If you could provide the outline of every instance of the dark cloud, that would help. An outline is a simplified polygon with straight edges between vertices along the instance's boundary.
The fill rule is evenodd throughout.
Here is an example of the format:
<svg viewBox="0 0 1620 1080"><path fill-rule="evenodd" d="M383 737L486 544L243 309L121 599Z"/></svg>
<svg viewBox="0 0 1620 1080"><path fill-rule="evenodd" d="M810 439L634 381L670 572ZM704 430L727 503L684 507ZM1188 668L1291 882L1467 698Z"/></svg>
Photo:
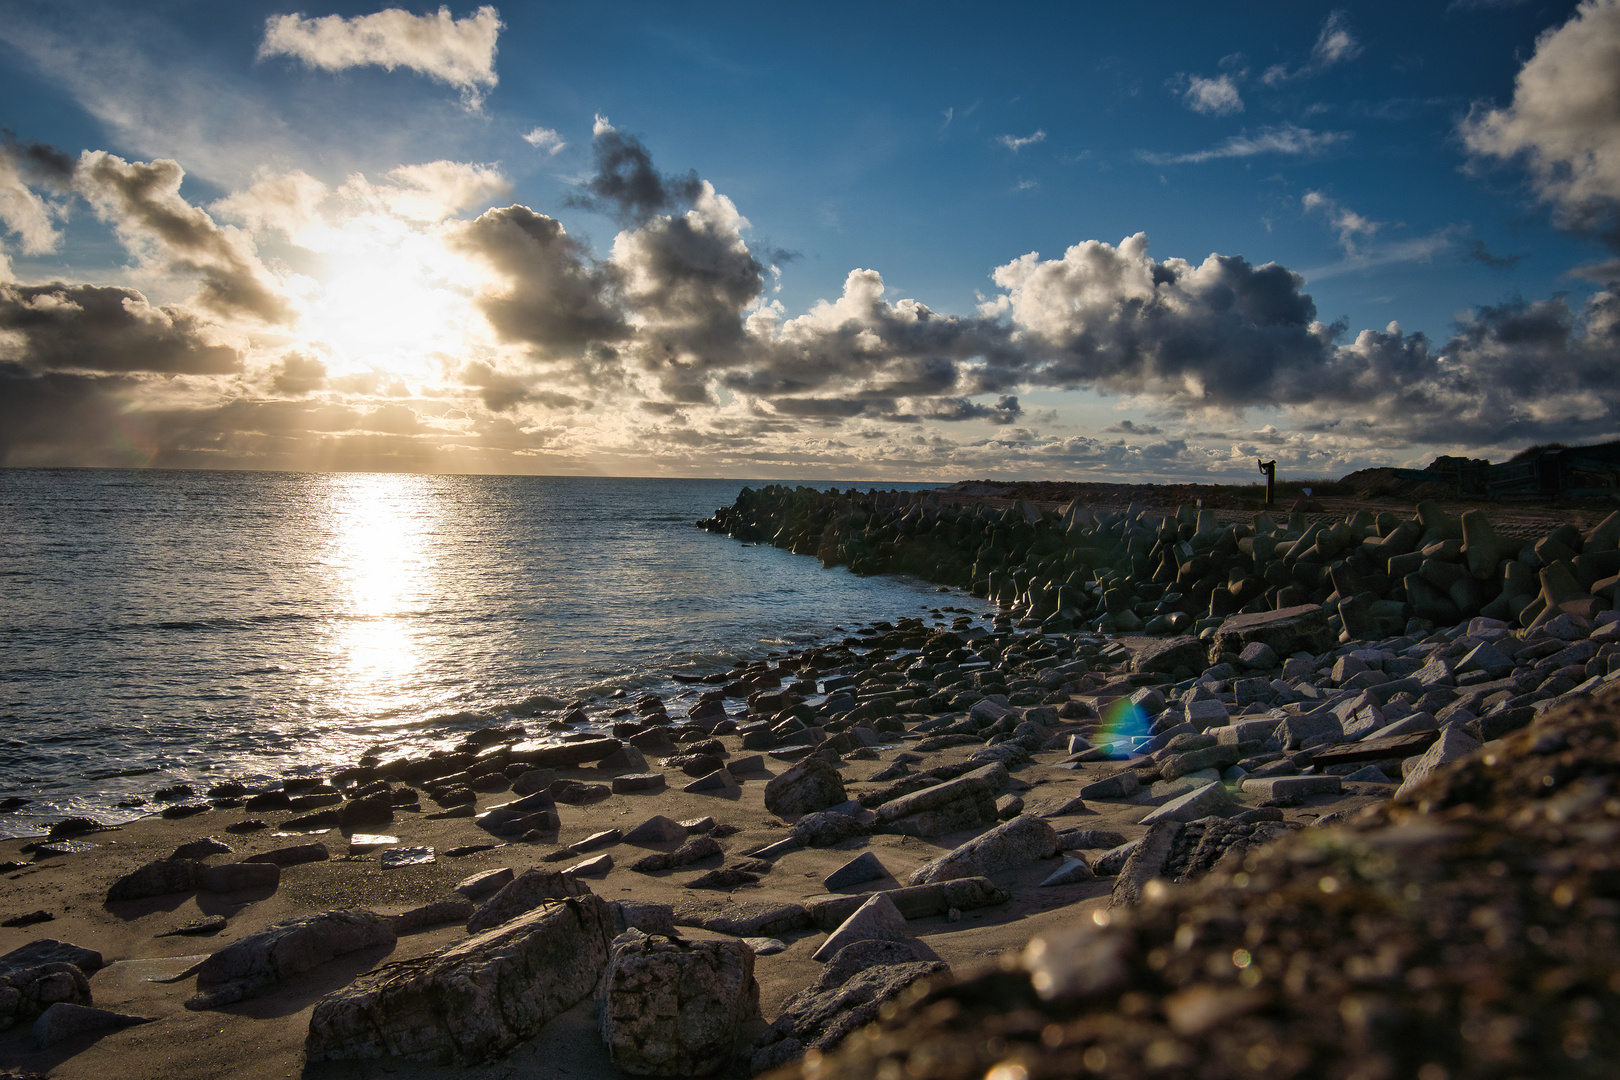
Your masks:
<svg viewBox="0 0 1620 1080"><path fill-rule="evenodd" d="M498 371L481 360L467 363L460 371L460 380L463 384L478 389L485 407L494 412L504 412L526 403L538 403L550 409L557 409L589 407L589 403L571 395L542 387L531 377Z"/></svg>
<svg viewBox="0 0 1620 1080"><path fill-rule="evenodd" d="M327 386L327 369L325 364L317 358L293 351L272 368L272 387L278 392L294 396L301 396Z"/></svg>
<svg viewBox="0 0 1620 1080"><path fill-rule="evenodd" d="M26 285L0 283L0 329L16 336L10 343L0 339L0 357L28 368L110 372L155 372L175 374L224 374L239 371L241 364L237 350L212 342L209 327L188 312L172 306L154 307L136 290L120 287L64 284Z"/></svg>
<svg viewBox="0 0 1620 1080"><path fill-rule="evenodd" d="M650 152L636 137L622 133L599 121L593 144L597 173L582 184L585 194L570 197L569 204L611 214L625 224L643 224L655 215L687 209L702 194L702 183L694 170L680 176L660 173L653 165Z"/></svg>
<svg viewBox="0 0 1620 1080"><path fill-rule="evenodd" d="M289 305L271 281L248 242L238 234L222 229L205 211L187 202L178 192L185 174L176 161L161 159L151 162L129 162L105 152L86 153L79 163L74 182L103 219L111 222L130 247L161 264L166 272L200 278L201 286L196 302L223 316L248 316L269 324L287 321L292 315Z"/></svg>
<svg viewBox="0 0 1620 1080"><path fill-rule="evenodd" d="M1467 257L1472 260L1493 268L1504 269L1510 269L1515 266L1527 256L1523 254L1515 254L1503 256L1495 255L1488 250L1484 241L1477 238L1471 241Z"/></svg>
<svg viewBox="0 0 1620 1080"><path fill-rule="evenodd" d="M482 294L477 304L504 341L530 345L540 357L552 359L579 355L590 342L618 341L629 335L628 323L615 300L616 282L612 272L595 264L586 248L555 220L519 205L489 211L462 227L451 243L460 249L479 256L508 279L509 287L505 292Z"/></svg>
<svg viewBox="0 0 1620 1080"><path fill-rule="evenodd" d="M1149 436L1162 434L1162 429L1154 425L1148 424L1139 425L1127 419L1103 429L1107 433Z"/></svg>
<svg viewBox="0 0 1620 1080"><path fill-rule="evenodd" d="M15 163L21 173L34 183L65 191L71 184L76 164L75 159L67 152L45 143L19 140L14 132L7 128L0 128L0 153Z"/></svg>

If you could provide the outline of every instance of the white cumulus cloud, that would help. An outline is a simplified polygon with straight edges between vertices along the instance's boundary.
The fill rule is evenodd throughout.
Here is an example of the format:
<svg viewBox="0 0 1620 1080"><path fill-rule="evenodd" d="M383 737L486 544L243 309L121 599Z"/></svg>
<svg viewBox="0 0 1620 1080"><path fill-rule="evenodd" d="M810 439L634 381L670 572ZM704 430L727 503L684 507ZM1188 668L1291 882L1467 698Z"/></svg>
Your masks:
<svg viewBox="0 0 1620 1080"><path fill-rule="evenodd" d="M538 126L522 136L525 142L539 150L553 156L566 148L567 144L556 130Z"/></svg>
<svg viewBox="0 0 1620 1080"><path fill-rule="evenodd" d="M1518 73L1512 104L1502 109L1478 108L1464 121L1461 131L1468 149L1480 157L1523 160L1530 169L1538 192L1574 225L1591 224L1590 219L1611 212L1620 198L1620 0L1586 0L1567 23L1541 34L1535 52Z"/></svg>
<svg viewBox="0 0 1620 1080"><path fill-rule="evenodd" d="M1208 115L1231 115L1244 110L1244 104L1235 81L1231 75L1224 74L1214 78L1191 75L1183 95L1184 102L1194 111Z"/></svg>
<svg viewBox="0 0 1620 1080"><path fill-rule="evenodd" d="M469 17L455 20L446 6L434 14L417 16L397 7L349 19L334 15L311 18L296 14L269 17L258 57L289 56L321 70L336 71L375 64L391 71L400 66L423 74L459 89L471 106L481 104L483 94L498 83L494 65L498 35L503 26L496 8L486 5Z"/></svg>

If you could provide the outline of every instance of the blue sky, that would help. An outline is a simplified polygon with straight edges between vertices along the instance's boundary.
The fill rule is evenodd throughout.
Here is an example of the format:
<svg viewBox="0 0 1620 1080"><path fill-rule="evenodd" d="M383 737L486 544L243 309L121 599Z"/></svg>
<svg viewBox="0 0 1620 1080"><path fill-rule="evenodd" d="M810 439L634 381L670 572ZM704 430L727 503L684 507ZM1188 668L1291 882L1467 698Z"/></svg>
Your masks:
<svg viewBox="0 0 1620 1080"><path fill-rule="evenodd" d="M355 5L0 3L0 123L13 133L0 155L0 461L18 463L920 479L1005 475L1117 479L1250 478L1255 456L1277 457L1285 474L1320 476L1458 452L1500 458L1532 441L1620 436L1618 202L1620 198L1620 4L1602 3L1023 5L705 5L700 12L630 3L386 9Z"/></svg>

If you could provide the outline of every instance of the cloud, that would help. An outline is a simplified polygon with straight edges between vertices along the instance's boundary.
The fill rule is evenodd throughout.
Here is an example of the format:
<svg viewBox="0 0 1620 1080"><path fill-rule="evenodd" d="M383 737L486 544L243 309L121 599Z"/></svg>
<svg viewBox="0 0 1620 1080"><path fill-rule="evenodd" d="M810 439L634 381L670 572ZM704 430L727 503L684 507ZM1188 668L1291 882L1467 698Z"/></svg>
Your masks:
<svg viewBox="0 0 1620 1080"><path fill-rule="evenodd" d="M328 369L324 362L315 357L297 351L287 354L272 370L271 386L277 392L293 396L301 396L328 386Z"/></svg>
<svg viewBox="0 0 1620 1080"><path fill-rule="evenodd" d="M1268 68L1261 78L1266 85L1275 86L1293 80L1315 76L1331 67L1355 59L1364 50L1349 29L1348 18L1343 10L1334 10L1326 19L1313 46L1309 62L1290 72L1286 64L1278 64Z"/></svg>
<svg viewBox="0 0 1620 1080"><path fill-rule="evenodd" d="M439 160L422 164L396 167L386 175L395 183L374 185L361 176L352 177L345 186L344 194L365 200L374 200L389 212L400 217L423 222L436 222L475 206L486 205L490 199L510 192L510 183L496 166Z"/></svg>
<svg viewBox="0 0 1620 1080"><path fill-rule="evenodd" d="M263 175L247 188L230 194L211 204L210 209L222 217L239 222L253 235L263 235L278 232L295 241L309 228L319 220L320 206L330 193L327 185L301 170L279 175Z"/></svg>
<svg viewBox="0 0 1620 1080"><path fill-rule="evenodd" d="M57 284L29 285L0 283L0 360L31 372L58 370L82 372L145 372L198 375L235 373L241 366L238 350L215 342L212 327L178 306L152 306L140 292L123 287Z"/></svg>
<svg viewBox="0 0 1620 1080"><path fill-rule="evenodd" d="M1182 93L1183 101L1194 111L1207 115L1224 116L1244 111L1244 105L1235 80L1231 74L1225 74L1212 78L1208 78L1194 74L1186 77L1186 85Z"/></svg>
<svg viewBox="0 0 1620 1080"><path fill-rule="evenodd" d="M555 156L567 147L567 142L553 129L537 126L522 137L529 145L551 156Z"/></svg>
<svg viewBox="0 0 1620 1080"><path fill-rule="evenodd" d="M1476 105L1459 127L1465 144L1475 157L1524 162L1540 197L1554 206L1561 224L1575 229L1607 229L1610 243L1620 249L1620 229L1613 224L1620 199L1620 0L1584 0L1569 21L1538 36L1534 53L1517 74L1512 104L1500 109Z"/></svg>
<svg viewBox="0 0 1620 1080"><path fill-rule="evenodd" d="M162 159L147 163L126 161L100 150L82 153L73 184L102 220L112 224L127 248L154 269L166 274L200 278L201 286L196 302L220 315L250 317L267 324L288 321L291 310L260 262L246 236L229 227L220 227L205 211L185 201L178 192L185 173L175 161Z"/></svg>
<svg viewBox="0 0 1620 1080"><path fill-rule="evenodd" d="M1130 435L1145 435L1149 436L1162 434L1162 429L1154 425L1148 424L1137 424L1127 419L1103 429L1107 433L1114 433Z"/></svg>
<svg viewBox="0 0 1620 1080"><path fill-rule="evenodd" d="M1027 136L1020 137L1007 134L997 136L996 141L1016 154L1025 147L1043 142L1047 136L1043 129L1038 130Z"/></svg>
<svg viewBox="0 0 1620 1080"><path fill-rule="evenodd" d="M567 233L559 222L520 205L491 210L452 231L448 240L452 249L477 256L501 276L502 285L480 293L475 302L503 341L527 346L537 359L558 360L580 357L590 343L616 342L628 336L629 326L615 299L617 281L611 272L595 264L586 248Z"/></svg>
<svg viewBox="0 0 1620 1080"><path fill-rule="evenodd" d="M1371 220L1353 211L1318 191L1308 190L1301 202L1306 213L1321 212L1327 217L1347 255L1355 256L1358 236L1371 237L1382 227L1382 223Z"/></svg>
<svg viewBox="0 0 1620 1080"><path fill-rule="evenodd" d="M594 126L593 145L598 172L582 184L586 194L570 197L569 204L612 214L625 223L644 223L655 215L691 206L702 192L702 186L694 170L683 176L662 175L653 167L650 152L637 138L618 131L603 117L598 115Z"/></svg>
<svg viewBox="0 0 1620 1080"><path fill-rule="evenodd" d="M1478 262L1495 269L1511 269L1526 257L1523 253L1500 256L1491 253L1482 239L1475 238L1470 243L1467 256L1470 260Z"/></svg>
<svg viewBox="0 0 1620 1080"><path fill-rule="evenodd" d="M1575 267L1565 273L1567 277L1582 279L1604 284L1620 281L1620 258L1612 258L1599 263Z"/></svg>
<svg viewBox="0 0 1620 1080"><path fill-rule="evenodd" d="M1138 157L1147 163L1161 165L1172 164L1201 163L1213 160L1249 157L1266 154L1305 156L1315 155L1350 138L1349 132L1318 132L1289 123L1264 128L1255 133L1231 136L1218 146L1207 150L1178 154L1139 152Z"/></svg>
<svg viewBox="0 0 1620 1080"><path fill-rule="evenodd" d="M503 25L494 6L484 6L467 18L455 20L446 6L434 14L417 16L401 9L388 9L372 14L347 18L335 15L311 18L296 14L269 17L257 56L262 59L283 55L300 60L311 67L332 72L375 64L392 72L397 66L412 70L458 89L471 107L481 106L483 94L498 83L494 64L498 37Z"/></svg>

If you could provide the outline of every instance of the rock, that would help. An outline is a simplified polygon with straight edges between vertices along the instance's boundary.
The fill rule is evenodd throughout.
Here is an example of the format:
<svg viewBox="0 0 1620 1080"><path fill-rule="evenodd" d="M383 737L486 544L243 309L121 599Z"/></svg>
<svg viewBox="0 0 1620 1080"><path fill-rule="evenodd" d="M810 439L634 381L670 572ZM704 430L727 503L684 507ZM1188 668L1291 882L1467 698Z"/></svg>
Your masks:
<svg viewBox="0 0 1620 1080"><path fill-rule="evenodd" d="M878 1019L883 1008L920 980L929 977L948 978L950 970L941 960L876 964L857 971L837 986L824 988L810 987L789 997L768 1034L755 1044L750 1068L756 1073L785 1064L803 1055L806 1050L825 1051L839 1044L852 1032Z"/></svg>
<svg viewBox="0 0 1620 1080"><path fill-rule="evenodd" d="M91 1005L91 990L85 973L72 963L53 961L29 965L8 966L0 969L0 1028L8 1027L17 1021L36 1017L58 1002L87 1006Z"/></svg>
<svg viewBox="0 0 1620 1080"><path fill-rule="evenodd" d="M324 843L315 842L307 844L289 846L250 856L244 861L270 863L282 867L318 861L328 861L331 854Z"/></svg>
<svg viewBox="0 0 1620 1080"><path fill-rule="evenodd" d="M681 788L682 791L688 793L726 793L738 791L740 786L729 770L725 766L709 772Z"/></svg>
<svg viewBox="0 0 1620 1080"><path fill-rule="evenodd" d="M231 853L233 849L227 845L212 838L204 838L181 845L171 854L170 859L204 859L214 854L226 854Z"/></svg>
<svg viewBox="0 0 1620 1080"><path fill-rule="evenodd" d="M1180 636L1151 641L1136 652L1131 664L1132 670L1139 673L1157 673L1172 674L1180 667L1196 672L1206 666L1206 647L1196 636Z"/></svg>
<svg viewBox="0 0 1620 1080"><path fill-rule="evenodd" d="M1179 820L1166 820L1154 824L1145 836L1131 846L1117 877L1110 902L1110 907L1132 906L1141 902L1144 889L1149 882L1161 876L1164 866L1184 827ZM1101 873L1107 858L1097 860L1096 868Z"/></svg>
<svg viewBox="0 0 1620 1080"><path fill-rule="evenodd" d="M514 874L511 868L502 868L484 871L467 877L456 885L455 890L468 899L475 901L499 891L514 880Z"/></svg>
<svg viewBox="0 0 1620 1080"><path fill-rule="evenodd" d="M838 950L826 963L812 987L817 990L826 990L842 986L851 976L874 966L915 962L924 959L912 939L903 938L873 938L854 941Z"/></svg>
<svg viewBox="0 0 1620 1080"><path fill-rule="evenodd" d="M751 902L715 904L705 903L685 905L674 914L675 925L697 927L719 933L731 934L740 937L788 934L809 929L812 925L811 915L803 905L795 903ZM854 898L857 905L861 898Z"/></svg>
<svg viewBox="0 0 1620 1080"><path fill-rule="evenodd" d="M612 855L608 852L594 858L577 863L565 869L562 873L576 877L602 877L611 872L614 862Z"/></svg>
<svg viewBox="0 0 1620 1080"><path fill-rule="evenodd" d="M81 1035L120 1029L133 1025L151 1022L154 1018L130 1015L63 1001L51 1005L36 1019L31 1032L36 1046L42 1050Z"/></svg>
<svg viewBox="0 0 1620 1080"><path fill-rule="evenodd" d="M659 815L648 819L626 833L624 837L625 843L641 846L647 846L686 840L688 833L687 829L670 818Z"/></svg>
<svg viewBox="0 0 1620 1080"><path fill-rule="evenodd" d="M1455 725L1443 728L1438 739L1419 757L1409 760L1403 768L1405 779L1393 798L1398 802L1408 800L1442 765L1465 758L1480 748L1482 744L1468 735Z"/></svg>
<svg viewBox="0 0 1620 1080"><path fill-rule="evenodd" d="M952 910L966 910L1000 905L1011 899L1011 894L998 888L988 878L978 877L943 881L938 883L883 891L907 919L921 918L944 914ZM815 926L830 931L836 928L870 898L864 894L829 898L814 902L809 908L809 915Z"/></svg>
<svg viewBox="0 0 1620 1080"><path fill-rule="evenodd" d="M524 914L430 956L388 964L316 1003L304 1049L308 1061L415 1057L474 1065L500 1056L538 1032L544 1025L591 994L607 961L613 917L606 901L587 893Z"/></svg>
<svg viewBox="0 0 1620 1080"><path fill-rule="evenodd" d="M1160 821L1188 822L1226 810L1235 803L1221 783L1210 783L1168 802L1152 811L1143 818L1141 823L1150 825Z"/></svg>
<svg viewBox="0 0 1620 1080"><path fill-rule="evenodd" d="M1240 652L1240 659L1244 665L1251 669L1258 670L1267 670L1280 667L1281 663L1277 654L1270 645L1263 641L1253 641Z"/></svg>
<svg viewBox="0 0 1620 1080"><path fill-rule="evenodd" d="M166 859L148 863L118 879L109 889L106 898L108 902L120 902L193 891L197 888L198 876L204 865L196 859Z"/></svg>
<svg viewBox="0 0 1620 1080"><path fill-rule="evenodd" d="M847 814L829 810L805 815L796 823L791 831L792 837L805 847L820 847L831 846L849 839L867 836L872 832L875 815L862 809L858 814Z"/></svg>
<svg viewBox="0 0 1620 1080"><path fill-rule="evenodd" d="M631 744L625 744L598 762L597 767L601 770L645 774L649 772L649 765L641 749Z"/></svg>
<svg viewBox="0 0 1620 1080"><path fill-rule="evenodd" d="M1336 795L1341 793L1341 777L1334 775L1305 775L1301 776L1286 776L1246 779L1242 782L1243 794L1266 800L1281 799L1306 798L1319 795Z"/></svg>
<svg viewBox="0 0 1620 1080"><path fill-rule="evenodd" d="M1060 850L1087 849L1104 849L1113 848L1127 842L1123 834L1111 830L1091 829L1073 829L1059 832Z"/></svg>
<svg viewBox="0 0 1620 1080"><path fill-rule="evenodd" d="M339 813L339 822L345 828L386 824L393 822L394 812L391 792L378 792L380 793L352 800L343 805Z"/></svg>
<svg viewBox="0 0 1620 1080"><path fill-rule="evenodd" d="M874 852L868 851L848 862L823 879L824 888L829 892L843 889L881 879L888 876L888 872Z"/></svg>
<svg viewBox="0 0 1620 1080"><path fill-rule="evenodd" d="M857 910L832 932L812 955L812 959L823 961L831 959L838 951L854 942L874 939L885 940L903 940L908 937L905 917L886 894L879 892L865 900Z"/></svg>
<svg viewBox="0 0 1620 1080"><path fill-rule="evenodd" d="M555 769L527 769L519 774L513 781L511 787L512 793L519 796L526 796L548 790L557 779Z"/></svg>
<svg viewBox="0 0 1620 1080"><path fill-rule="evenodd" d="M907 884L922 885L957 878L987 876L1053 855L1060 849L1057 833L1048 822L1038 817L1020 816L993 829L919 868L910 875Z"/></svg>
<svg viewBox="0 0 1620 1080"><path fill-rule="evenodd" d="M615 1067L636 1075L685 1076L706 1075L727 1062L743 1024L758 1013L758 986L753 974L754 951L741 941L676 941L631 930L614 941L600 997L600 1031Z"/></svg>
<svg viewBox="0 0 1620 1080"><path fill-rule="evenodd" d="M242 862L201 867L197 877L197 887L206 892L222 894L251 890L269 889L274 890L280 886L281 866L266 862Z"/></svg>
<svg viewBox="0 0 1620 1080"><path fill-rule="evenodd" d="M85 973L92 973L104 966L102 954L94 950L49 938L40 938L14 949L0 957L0 972L17 969L36 967L47 964L70 964Z"/></svg>
<svg viewBox="0 0 1620 1080"><path fill-rule="evenodd" d="M1483 672L1491 679L1498 678L1513 670L1515 662L1489 642L1481 642L1468 652L1451 670L1454 675L1461 675L1473 671Z"/></svg>
<svg viewBox="0 0 1620 1080"><path fill-rule="evenodd" d="M1220 624L1209 646L1208 657L1212 664L1223 652L1240 653L1251 643L1264 642L1279 656L1287 656L1297 652L1320 653L1334 647L1338 638L1328 625L1328 615L1316 604L1304 604L1273 611L1230 616Z"/></svg>
<svg viewBox="0 0 1620 1080"><path fill-rule="evenodd" d="M469 933L478 934L498 926L538 907L548 900L575 898L589 892L588 888L562 872L534 867L519 875L492 895L468 920L467 927Z"/></svg>
<svg viewBox="0 0 1620 1080"><path fill-rule="evenodd" d="M462 899L434 902L411 909L392 918L396 935L413 933L426 928L451 923L463 923L475 912L472 900Z"/></svg>
<svg viewBox="0 0 1620 1080"><path fill-rule="evenodd" d="M786 943L777 938L761 937L751 937L742 939L745 944L758 956L773 955L785 951L787 947Z"/></svg>
<svg viewBox="0 0 1620 1080"><path fill-rule="evenodd" d="M650 854L631 864L629 869L643 873L654 873L686 866L707 859L723 855L724 851L712 836L704 835L690 838L678 849L672 852L662 852Z"/></svg>
<svg viewBox="0 0 1620 1080"><path fill-rule="evenodd" d="M197 971L197 994L185 1003L189 1010L209 1009L244 1000L287 976L304 971L337 956L372 946L394 944L396 936L391 919L360 909L335 911L285 920L224 947L202 962Z"/></svg>
<svg viewBox="0 0 1620 1080"><path fill-rule="evenodd" d="M927 839L954 831L980 827L996 822L995 789L983 778L969 774L897 798L878 806L875 811L879 829Z"/></svg>
<svg viewBox="0 0 1620 1080"><path fill-rule="evenodd" d="M764 798L767 809L780 816L793 816L814 812L847 801L842 778L835 767L823 758L812 756L804 759L767 783Z"/></svg>
<svg viewBox="0 0 1620 1080"><path fill-rule="evenodd" d="M1081 786L1080 795L1082 799L1124 799L1135 795L1140 788L1140 780L1135 770L1125 769L1109 777Z"/></svg>
<svg viewBox="0 0 1620 1080"><path fill-rule="evenodd" d="M611 779L611 789L614 794L646 793L664 790L667 786L667 780L663 773L649 772L625 774Z"/></svg>
<svg viewBox="0 0 1620 1080"><path fill-rule="evenodd" d="M1050 875L1039 883L1043 887L1064 885L1093 880L1097 877L1085 859L1070 856Z"/></svg>

